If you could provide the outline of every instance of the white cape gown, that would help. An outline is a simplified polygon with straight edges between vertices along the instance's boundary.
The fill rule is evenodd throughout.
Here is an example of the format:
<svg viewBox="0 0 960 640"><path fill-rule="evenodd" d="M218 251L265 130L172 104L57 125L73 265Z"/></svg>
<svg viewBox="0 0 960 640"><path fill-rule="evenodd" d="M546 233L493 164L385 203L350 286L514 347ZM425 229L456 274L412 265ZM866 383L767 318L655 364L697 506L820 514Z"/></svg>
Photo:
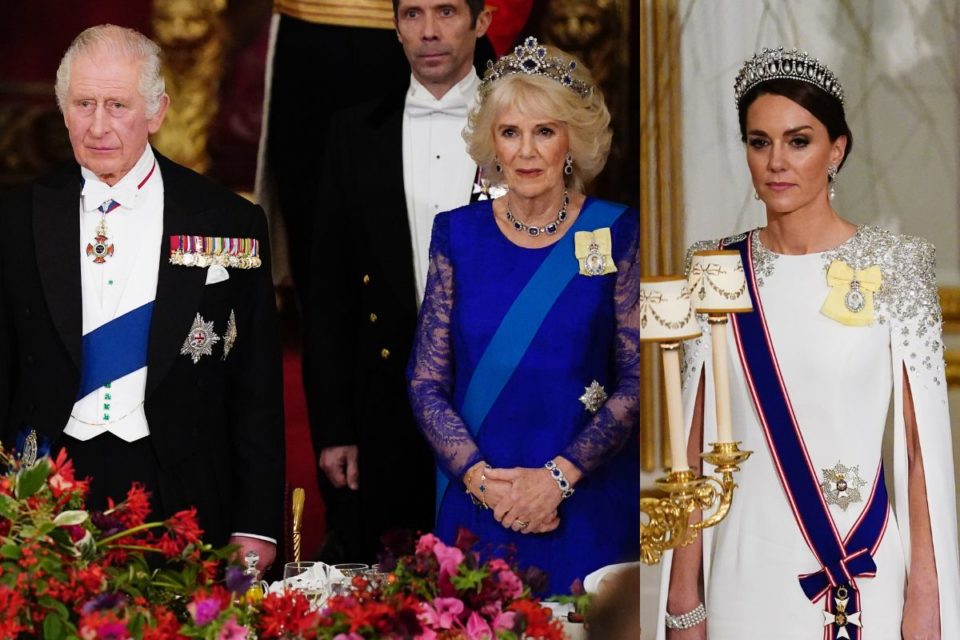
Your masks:
<svg viewBox="0 0 960 640"><path fill-rule="evenodd" d="M893 468L886 468L887 482L898 508L890 512L885 533L875 556L877 577L856 579L861 595L862 640L900 640L900 625L910 549L907 501L907 463L902 401L903 369L908 370L924 463L940 590L942 638L960 638L960 574L958 564L954 475L941 334L941 320L933 269L933 247L923 240L895 235L874 227L861 227L851 239L832 251L796 256L777 255L765 249L753 232L754 263L767 323L776 354L813 466L818 473L835 466L856 467L865 501L876 479L891 393L894 398ZM705 589L709 640L773 637L783 640L812 640L824 637L824 600L811 604L801 589L797 576L821 569L797 528L746 386L732 331L727 325L734 439L755 453L742 467L733 505L724 522L703 534ZM841 259L857 269L880 265L884 283L875 296L875 322L865 327L846 326L819 313L829 290L825 272L833 259ZM713 375L707 325L703 337L685 345L684 410L689 425L701 371L705 380L704 443L716 441ZM853 526L866 502L829 506L841 537ZM672 554L667 553L662 564L660 621L665 610ZM717 242L695 244L691 251L717 247ZM666 636L661 622L656 638Z"/></svg>

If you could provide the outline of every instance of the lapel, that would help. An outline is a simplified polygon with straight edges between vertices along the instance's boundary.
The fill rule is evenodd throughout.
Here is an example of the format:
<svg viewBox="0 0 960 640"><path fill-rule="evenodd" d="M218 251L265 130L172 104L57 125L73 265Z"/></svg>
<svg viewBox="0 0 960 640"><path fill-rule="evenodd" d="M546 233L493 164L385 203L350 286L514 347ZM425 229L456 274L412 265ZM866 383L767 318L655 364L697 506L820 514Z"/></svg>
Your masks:
<svg viewBox="0 0 960 640"><path fill-rule="evenodd" d="M189 234L201 235L198 211L190 205L189 187L183 184L182 178L190 176L184 170L155 151L164 186L164 201L162 247L159 259L157 289L151 323L148 347L148 366L145 397L148 400L177 358L200 305L206 280L206 269L170 265L168 244L170 235Z"/></svg>
<svg viewBox="0 0 960 640"><path fill-rule="evenodd" d="M82 352L82 293L80 263L80 246L79 201L81 189L79 167L73 164L73 171L67 170L54 176L51 180L38 183L34 190L33 203L33 231L37 264L44 294L53 324L78 370L81 366Z"/></svg>
<svg viewBox="0 0 960 640"><path fill-rule="evenodd" d="M371 206L362 208L366 219L364 223L375 255L382 256L385 264L405 266L388 269L381 276L390 281L390 288L397 292L401 300L409 300L415 311L414 301L416 293L413 266L412 236L410 231L404 184L403 155L403 118L406 90L405 85L402 90L390 95L370 117L371 136L370 141L378 150L374 157L378 166L376 179L384 182L384 187L376 192L381 196L374 199ZM364 166L358 175L364 175L369 169L370 156L365 154Z"/></svg>

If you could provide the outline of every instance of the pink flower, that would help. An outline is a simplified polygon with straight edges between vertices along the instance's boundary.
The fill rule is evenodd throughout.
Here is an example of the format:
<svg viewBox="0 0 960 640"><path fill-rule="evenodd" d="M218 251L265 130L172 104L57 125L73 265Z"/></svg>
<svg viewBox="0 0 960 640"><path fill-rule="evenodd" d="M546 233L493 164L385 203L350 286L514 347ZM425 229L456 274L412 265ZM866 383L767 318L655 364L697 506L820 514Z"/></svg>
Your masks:
<svg viewBox="0 0 960 640"><path fill-rule="evenodd" d="M348 634L341 633L334 637L333 640L364 640L362 636L356 633L352 632Z"/></svg>
<svg viewBox="0 0 960 640"><path fill-rule="evenodd" d="M454 575L457 573L459 566L464 560L464 555L462 551L455 547L449 547L440 542L433 547L433 551L440 565L439 572L441 577L445 576Z"/></svg>
<svg viewBox="0 0 960 640"><path fill-rule="evenodd" d="M205 626L215 619L220 612L221 606L219 599L215 598L203 598L205 599L196 600L187 605L187 608L193 618L196 625L201 626Z"/></svg>
<svg viewBox="0 0 960 640"><path fill-rule="evenodd" d="M475 611L471 613L466 626L466 631L468 640L489 640L495 636L488 623Z"/></svg>
<svg viewBox="0 0 960 640"><path fill-rule="evenodd" d="M97 630L96 638L99 640L124 640L129 637L125 624L121 622L114 622L101 625Z"/></svg>
<svg viewBox="0 0 960 640"><path fill-rule="evenodd" d="M510 565L501 558L493 558L489 560L488 565L491 571L492 572L511 571Z"/></svg>
<svg viewBox="0 0 960 640"><path fill-rule="evenodd" d="M426 627L424 627L419 635L415 636L415 640L436 640L437 636L436 632Z"/></svg>
<svg viewBox="0 0 960 640"><path fill-rule="evenodd" d="M507 569L499 571L497 575L499 586L502 592L511 599L515 599L521 596L524 588L521 580L513 571Z"/></svg>
<svg viewBox="0 0 960 640"><path fill-rule="evenodd" d="M416 545L416 553L419 554L431 552L440 541L435 535L429 533L422 536L418 541Z"/></svg>
<svg viewBox="0 0 960 640"><path fill-rule="evenodd" d="M451 629L464 609L464 605L462 601L456 598L441 598L435 598L432 604L424 602L421 606L420 620L434 628L445 629Z"/></svg>
<svg viewBox="0 0 960 640"><path fill-rule="evenodd" d="M515 620L516 613L512 611L499 613L493 620L493 629L496 631L511 631L514 629L516 621Z"/></svg>
<svg viewBox="0 0 960 640"><path fill-rule="evenodd" d="M237 624L235 616L231 616L223 626L220 631L217 640L245 640L248 636L248 629L244 626Z"/></svg>

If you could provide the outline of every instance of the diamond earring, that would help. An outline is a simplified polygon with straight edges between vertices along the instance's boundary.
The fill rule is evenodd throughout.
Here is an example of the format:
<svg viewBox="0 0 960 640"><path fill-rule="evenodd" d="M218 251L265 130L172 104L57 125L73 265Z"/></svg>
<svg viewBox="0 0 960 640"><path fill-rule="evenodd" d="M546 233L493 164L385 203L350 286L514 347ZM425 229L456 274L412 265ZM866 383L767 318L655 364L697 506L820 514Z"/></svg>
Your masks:
<svg viewBox="0 0 960 640"><path fill-rule="evenodd" d="M828 166L827 171L829 187L829 197L831 200L835 198L836 194L836 190L835 188L838 172L838 168L832 164Z"/></svg>
<svg viewBox="0 0 960 640"><path fill-rule="evenodd" d="M569 176L573 174L573 160L572 155L568 152L565 159L564 174Z"/></svg>

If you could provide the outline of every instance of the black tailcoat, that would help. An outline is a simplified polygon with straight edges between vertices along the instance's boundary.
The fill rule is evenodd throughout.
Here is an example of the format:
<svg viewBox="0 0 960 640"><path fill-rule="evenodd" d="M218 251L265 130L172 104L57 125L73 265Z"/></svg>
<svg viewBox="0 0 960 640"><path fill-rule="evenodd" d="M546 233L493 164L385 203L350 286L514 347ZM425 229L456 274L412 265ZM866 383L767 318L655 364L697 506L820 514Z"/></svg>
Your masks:
<svg viewBox="0 0 960 640"><path fill-rule="evenodd" d="M305 380L315 448L339 445L359 445L360 491L335 491L321 479L328 506L328 527L331 537L324 556L335 558L339 549L351 560L374 558L381 534L392 529L430 530L433 526L434 466L432 454L417 428L407 398L405 371L416 327L417 306L413 256L403 180L402 133L405 87L392 91L386 98L340 112L333 117L328 137L314 232L307 325Z"/></svg>
<svg viewBox="0 0 960 640"><path fill-rule="evenodd" d="M164 188L163 234L156 296L149 335L145 411L158 467L160 500L165 515L196 505L206 540L220 545L234 531L278 538L281 534L284 457L281 362L265 218L259 207L156 153ZM11 447L18 432L32 428L55 444L68 421L79 385L82 357L82 300L78 209L81 190L80 168L74 163L0 200L0 230L7 243L0 255L0 418L5 446ZM168 237L174 235L258 238L263 259L260 269L229 269L229 280L206 286L206 269L170 265ZM214 324L214 330L223 337L231 309L236 315L237 339L227 358L223 358L223 339L196 364L180 351L197 313Z"/></svg>

